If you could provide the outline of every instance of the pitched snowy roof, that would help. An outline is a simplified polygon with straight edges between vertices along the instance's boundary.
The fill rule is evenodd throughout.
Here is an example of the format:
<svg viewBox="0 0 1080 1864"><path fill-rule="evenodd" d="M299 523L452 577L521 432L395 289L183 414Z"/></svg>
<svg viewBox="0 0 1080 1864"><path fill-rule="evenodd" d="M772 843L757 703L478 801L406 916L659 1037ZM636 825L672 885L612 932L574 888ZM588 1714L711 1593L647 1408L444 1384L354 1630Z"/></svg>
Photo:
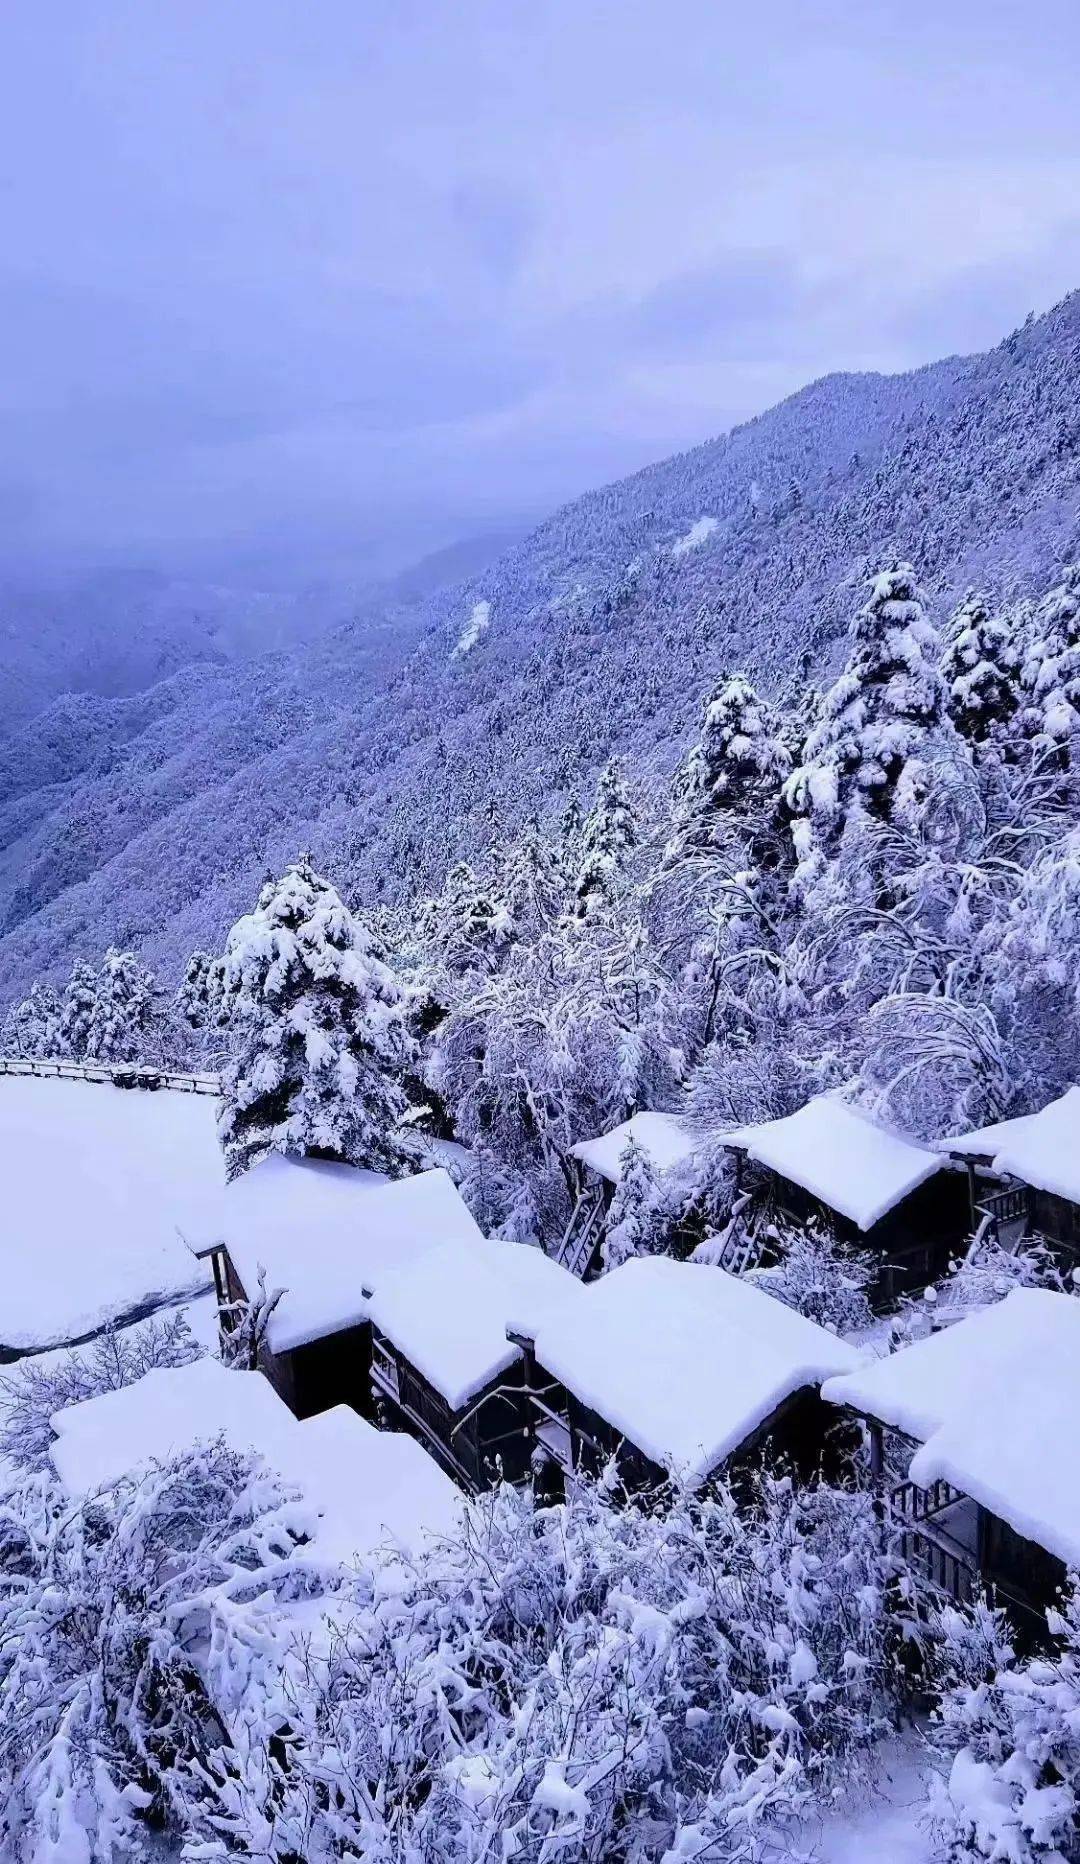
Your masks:
<svg viewBox="0 0 1080 1864"><path fill-rule="evenodd" d="M132 1385L71 1406L54 1415L52 1459L63 1486L76 1498L95 1491L149 1462L158 1462L219 1435L238 1453L258 1452L287 1482L299 1488L314 1517L313 1556L323 1562L348 1563L354 1556L365 1557L389 1542L413 1551L427 1535L453 1531L461 1501L459 1491L417 1442L401 1433L382 1433L344 1405L298 1423L261 1373L232 1371L208 1357L182 1367L152 1371Z"/></svg>
<svg viewBox="0 0 1080 1864"><path fill-rule="evenodd" d="M652 1257L632 1259L580 1291L579 1299L565 1304L536 1329L536 1357L543 1368L654 1461L698 1483L747 1440L791 1395L857 1363L855 1351L832 1334L756 1288L718 1268Z"/></svg>
<svg viewBox="0 0 1080 1864"><path fill-rule="evenodd" d="M1080 1202L1080 1088L1074 1086L1036 1113L1001 1122L938 1142L938 1149L950 1155L988 1163L995 1174L1012 1176L1029 1185L1074 1202Z"/></svg>
<svg viewBox="0 0 1080 1864"><path fill-rule="evenodd" d="M224 1167L216 1132L217 1101L211 1097L161 1089L151 1092L83 1081L0 1075L0 1195L4 1201L0 1234L0 1346L34 1349L74 1339L158 1299L201 1287L209 1276L182 1245L181 1234L212 1220L224 1190Z"/></svg>
<svg viewBox="0 0 1080 1864"><path fill-rule="evenodd" d="M648 1154L655 1171L662 1172L690 1157L701 1143L701 1135L671 1114L643 1110L606 1133L572 1146L569 1152L592 1170L615 1184L620 1180L622 1155L631 1136Z"/></svg>
<svg viewBox="0 0 1080 1864"><path fill-rule="evenodd" d="M723 1134L723 1142L800 1187L866 1232L922 1183L942 1168L944 1161L937 1153L875 1123L865 1114L830 1094L814 1098L790 1116Z"/></svg>
<svg viewBox="0 0 1080 1864"><path fill-rule="evenodd" d="M1068 1563L1080 1563L1080 1441L1074 1425L1080 1408L1080 1298L1044 1290L1016 1289L1003 1300L886 1358L871 1361L824 1384L823 1396L834 1404L847 1405L921 1442L910 1466L911 1479L923 1487L942 1477L1027 1537Z"/></svg>
<svg viewBox="0 0 1080 1864"><path fill-rule="evenodd" d="M507 1340L507 1328L532 1334L544 1320L564 1304L579 1299L583 1291L579 1280L537 1248L479 1237L446 1240L427 1252L420 1260L380 1278L369 1307L374 1324L446 1400L452 1411L458 1410L519 1357L519 1350Z"/></svg>
<svg viewBox="0 0 1080 1864"><path fill-rule="evenodd" d="M439 1242L482 1243L482 1234L447 1172L438 1168L390 1182L377 1174L327 1162L270 1157L229 1185L215 1232L202 1241L224 1241L249 1298L256 1293L260 1268L265 1269L268 1292L279 1286L286 1291L271 1318L267 1338L271 1351L284 1352L366 1320L369 1306L363 1289L374 1287L389 1270L420 1257Z"/></svg>

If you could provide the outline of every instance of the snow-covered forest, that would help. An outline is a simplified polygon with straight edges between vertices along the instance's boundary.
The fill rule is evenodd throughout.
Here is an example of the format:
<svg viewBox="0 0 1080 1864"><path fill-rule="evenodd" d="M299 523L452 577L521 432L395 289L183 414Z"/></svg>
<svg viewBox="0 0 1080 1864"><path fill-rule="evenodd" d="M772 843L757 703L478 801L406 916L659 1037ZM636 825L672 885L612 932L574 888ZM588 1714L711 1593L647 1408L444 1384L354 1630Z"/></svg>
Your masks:
<svg viewBox="0 0 1080 1864"><path fill-rule="evenodd" d="M14 1860L107 1864L170 1845L186 1859L621 1860L637 1864L811 1856L821 1826L875 1788L882 1752L917 1729L910 1819L938 1858L1063 1859L1080 1855L1080 1609L1070 1592L1032 1647L988 1601L946 1605L885 1531L860 1449L806 1486L766 1459L735 1482L626 1497L614 1476L575 1479L562 1502L503 1486L465 1505L459 1529L406 1556L400 1549L340 1567L318 1557L302 1496L270 1468L214 1442L109 1483L73 1506L49 1466L50 1418L66 1406L196 1355L182 1321L154 1321L49 1364L26 1360L0 1384L0 1831ZM7 1055L179 1066L222 1074L220 1137L232 1176L271 1153L326 1156L392 1173L414 1169L419 1135L457 1142L455 1173L483 1232L554 1250L574 1207L570 1146L644 1108L678 1113L700 1138L690 1163L664 1173L631 1141L606 1220L602 1272L639 1255L708 1255L739 1196L721 1135L834 1089L893 1130L932 1140L1040 1107L1077 1079L1080 975L1080 569L1012 605L970 591L938 627L911 565L893 560L868 580L837 679L781 711L736 672L702 696L698 726L668 787L610 761L589 798L453 864L436 894L395 907L345 898L304 853L267 884L218 950L193 952L180 980L161 980L129 949L78 962L63 989L40 980L6 1015ZM818 1222L776 1230L759 1287L848 1338L867 1334L869 1264ZM991 1248L961 1267L947 1299L977 1308L1022 1284L1063 1285L1040 1250ZM236 1364L254 1364L274 1297L263 1289L231 1346ZM915 1309L894 1319L894 1339L921 1328Z"/></svg>
<svg viewBox="0 0 1080 1864"><path fill-rule="evenodd" d="M364 1166L394 1167L392 1134L430 1133L467 1147L462 1187L484 1229L552 1247L573 1207L569 1148L643 1107L680 1112L704 1133L784 1114L833 1088L914 1138L937 1138L1043 1105L1078 1077L1076 994L1080 977L1076 746L1080 715L1080 570L1071 567L1037 597L1001 608L972 591L936 629L912 567L899 563L873 577L852 620L846 662L834 683L781 712L734 673L703 697L698 730L666 791L612 761L588 800L450 867L437 895L396 907L349 901L302 855L233 928L222 952L194 952L180 980L160 980L129 950L77 962L62 990L40 981L6 1015L3 1047L8 1054L226 1069L228 1150L239 1166L269 1148L322 1150ZM623 1186L610 1250L664 1250L691 1205L721 1219L731 1204L729 1167L702 1146L692 1182L653 1185L642 1161Z"/></svg>

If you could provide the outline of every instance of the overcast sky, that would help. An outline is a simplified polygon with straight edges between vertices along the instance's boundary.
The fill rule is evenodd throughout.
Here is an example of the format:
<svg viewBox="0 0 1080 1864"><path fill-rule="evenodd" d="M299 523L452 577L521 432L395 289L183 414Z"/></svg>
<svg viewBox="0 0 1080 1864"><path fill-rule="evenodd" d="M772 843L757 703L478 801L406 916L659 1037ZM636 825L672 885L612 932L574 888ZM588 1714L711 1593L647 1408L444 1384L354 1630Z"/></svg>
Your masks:
<svg viewBox="0 0 1080 1864"><path fill-rule="evenodd" d="M759 0L59 0L2 0L0 33L0 553L153 563L184 570L268 564L267 575L410 556L454 537L539 515L565 497L723 429L829 369L897 368L990 343L1080 282L1079 0Z"/></svg>

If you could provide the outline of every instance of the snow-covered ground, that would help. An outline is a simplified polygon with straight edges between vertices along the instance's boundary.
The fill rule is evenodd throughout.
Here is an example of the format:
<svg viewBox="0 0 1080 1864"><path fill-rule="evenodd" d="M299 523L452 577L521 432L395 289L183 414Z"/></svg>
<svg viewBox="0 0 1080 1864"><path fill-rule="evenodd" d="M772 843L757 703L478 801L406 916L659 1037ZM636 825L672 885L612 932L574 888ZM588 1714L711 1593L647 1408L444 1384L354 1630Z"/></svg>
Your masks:
<svg viewBox="0 0 1080 1864"><path fill-rule="evenodd" d="M819 1864L938 1864L940 1854L922 1820L926 1802L925 1779L929 1767L928 1756L916 1731L881 1746L871 1787L861 1786L851 1802L823 1819L806 1823L799 1835L802 1854Z"/></svg>

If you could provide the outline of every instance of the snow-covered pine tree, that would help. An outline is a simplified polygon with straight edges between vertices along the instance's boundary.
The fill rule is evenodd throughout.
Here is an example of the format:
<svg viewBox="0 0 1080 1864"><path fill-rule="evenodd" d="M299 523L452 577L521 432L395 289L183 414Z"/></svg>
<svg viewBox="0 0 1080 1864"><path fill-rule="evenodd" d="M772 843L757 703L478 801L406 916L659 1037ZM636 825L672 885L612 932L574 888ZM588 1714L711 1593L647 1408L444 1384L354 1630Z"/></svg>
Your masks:
<svg viewBox="0 0 1080 1864"><path fill-rule="evenodd" d="M96 992L86 1034L86 1054L96 1060L117 1063L156 1060L160 1046L160 988L154 975L132 952L109 947L96 978Z"/></svg>
<svg viewBox="0 0 1080 1864"><path fill-rule="evenodd" d="M265 884L254 912L238 920L229 934L223 961L223 1000L230 1015L235 1048L225 1071L219 1131L230 1177L272 1152L330 1157L361 1166L395 1170L402 1156L394 1132L406 1104L400 1081L410 1052L399 981L335 890L303 854L280 879Z"/></svg>
<svg viewBox="0 0 1080 1864"><path fill-rule="evenodd" d="M620 1158L620 1176L608 1214L602 1250L604 1268L609 1271L633 1256L656 1254L662 1250L666 1231L661 1195L648 1151L630 1136Z"/></svg>
<svg viewBox="0 0 1080 1864"><path fill-rule="evenodd" d="M916 831L938 778L936 770L961 754L959 740L948 718L946 686L938 667L939 650L911 565L899 563L872 578L869 599L853 621L849 659L843 673L824 696L800 762L785 785L785 799L793 817L798 889L805 895L847 838L865 862L867 851L863 827L877 821Z"/></svg>
<svg viewBox="0 0 1080 1864"><path fill-rule="evenodd" d="M0 1054L14 1057L33 1058L54 1056L61 1052L60 1029L62 1006L56 991L47 982L35 981L27 997L11 1007L0 1030Z"/></svg>
<svg viewBox="0 0 1080 1864"><path fill-rule="evenodd" d="M790 772L791 758L776 714L741 674L722 681L705 702L699 736L677 772L672 795L673 832L667 859L686 854L720 852L718 842L733 826L738 833L756 835L775 816L781 789Z"/></svg>
<svg viewBox="0 0 1080 1864"><path fill-rule="evenodd" d="M84 960L77 960L74 965L62 999L59 1035L62 1053L78 1061L87 1055L90 1030L93 1021L98 992L98 971L92 964Z"/></svg>
<svg viewBox="0 0 1080 1864"><path fill-rule="evenodd" d="M1060 582L1047 594L1037 608L1022 671L1022 681L1028 700L1023 721L1027 731L1048 749L1058 748L1063 752L1080 737L1080 562L1067 567Z"/></svg>
<svg viewBox="0 0 1080 1864"><path fill-rule="evenodd" d="M581 862L575 891L578 915L584 916L614 895L630 855L637 843L637 827L619 763L612 759L599 776L593 805L581 828Z"/></svg>
<svg viewBox="0 0 1080 1864"><path fill-rule="evenodd" d="M204 1031L213 1026L222 1013L222 959L206 951L196 950L189 959L174 1001L176 1014L193 1030Z"/></svg>
<svg viewBox="0 0 1080 1864"><path fill-rule="evenodd" d="M1014 613L992 613L984 597L970 590L954 613L949 624L940 669L948 691L948 712L961 735L971 742L980 744L1009 725L1020 701L1021 647Z"/></svg>
<svg viewBox="0 0 1080 1864"><path fill-rule="evenodd" d="M452 971L459 973L490 968L500 942L500 926L495 901L469 864L462 860L448 871L442 892L434 902L431 918L430 940L436 959Z"/></svg>

